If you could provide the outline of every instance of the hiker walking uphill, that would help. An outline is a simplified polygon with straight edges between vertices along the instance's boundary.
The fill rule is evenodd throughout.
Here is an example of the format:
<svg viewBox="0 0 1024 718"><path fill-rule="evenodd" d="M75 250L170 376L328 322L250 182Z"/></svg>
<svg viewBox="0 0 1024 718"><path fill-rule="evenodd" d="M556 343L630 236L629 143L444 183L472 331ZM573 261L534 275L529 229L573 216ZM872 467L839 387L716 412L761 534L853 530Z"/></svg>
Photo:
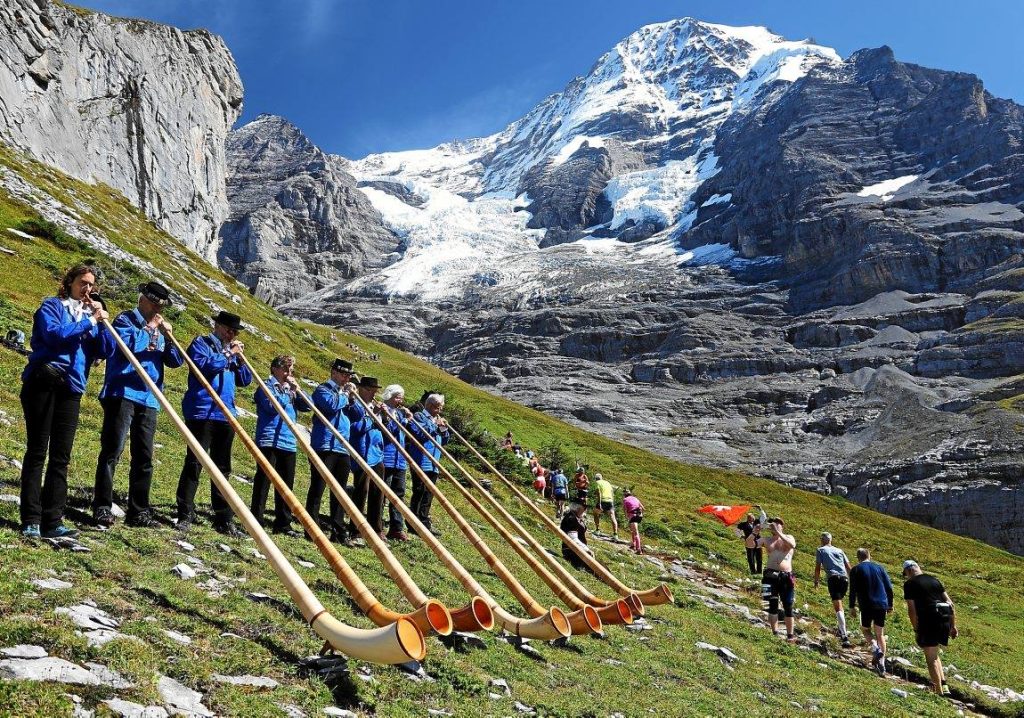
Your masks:
<svg viewBox="0 0 1024 718"><path fill-rule="evenodd" d="M792 571L792 560L796 545L796 540L792 535L786 534L784 522L780 516L768 520L762 530L763 536L758 541L758 545L768 550L767 565L763 573L762 584L762 596L768 603L768 617L770 630L775 634L780 617L784 620L787 641L795 641L793 609L795 600L795 577Z"/></svg>
<svg viewBox="0 0 1024 718"><path fill-rule="evenodd" d="M214 326L212 333L193 339L186 352L232 413L237 414L234 403L236 388L248 386L252 381L252 374L241 358L245 345L236 339L242 328L241 317L222 310L213 320ZM182 399L182 411L186 426L225 476L229 476L231 471L231 448L235 433L208 393L191 373L188 378L188 387ZM179 531L187 531L195 519L195 501L202 465L191 449L187 449L183 467L179 479L176 496ZM211 503L214 514L214 528L225 535L234 536L240 533L232 518L232 511L211 480Z"/></svg>
<svg viewBox="0 0 1024 718"><path fill-rule="evenodd" d="M884 675L886 671L886 660L887 644L884 630L887 614L893 611L893 590L890 578L884 568L878 563L871 561L869 549L865 548L858 548L857 553L858 564L850 572L850 598L849 605L852 613L856 613L856 609L859 601L861 614L861 626L865 641L870 643L873 657L873 665L880 675Z"/></svg>
<svg viewBox="0 0 1024 718"><path fill-rule="evenodd" d="M761 535L762 528L767 522L767 516L760 505L755 505L761 515L756 519L753 513L748 513L744 521L738 524L737 528L744 541L747 562L749 570L752 575L761 575L763 563L763 549L756 543Z"/></svg>
<svg viewBox="0 0 1024 718"><path fill-rule="evenodd" d="M34 315L31 342L32 349L22 376L21 402L26 422L26 446L20 479L20 514L22 535L28 538L61 538L75 536L78 532L62 524L67 498L67 472L79 420L80 406L92 363L107 354L105 342L110 338L98 324L109 317L98 295L92 294L97 287L97 271L90 265L80 264L68 270L59 286L57 296L45 299Z"/></svg>
<svg viewBox="0 0 1024 718"><path fill-rule="evenodd" d="M136 527L153 527L159 525L151 513L149 500L153 471L153 451L159 405L155 397L117 346L111 341L108 350L106 371L99 399L103 412L100 447L94 482L93 512L95 524L104 527L114 526L113 501L113 484L115 472L126 442L130 438L129 488L125 524ZM174 344L166 339L172 335L172 327L159 312L170 304L170 294L167 288L155 281L138 286L139 295L136 308L121 313L112 324L114 329L159 388L163 388L165 368L179 368L185 361Z"/></svg>
<svg viewBox="0 0 1024 718"><path fill-rule="evenodd" d="M904 580L904 598L907 604L908 616L915 632L916 643L924 652L934 692L945 696L950 692L945 680L944 670L939 655L939 646L945 646L959 635L954 605L942 583L935 577L924 573L916 560L905 560L902 569Z"/></svg>
<svg viewBox="0 0 1024 718"><path fill-rule="evenodd" d="M816 553L816 560L814 578L814 588L818 587L822 568L826 573L827 587L837 619L839 634L843 647L849 648L850 644L843 607L843 601L849 587L849 574L851 566L844 552L840 549L832 545L832 537L830 533L824 531L821 535L821 544Z"/></svg>
<svg viewBox="0 0 1024 718"><path fill-rule="evenodd" d="M560 468L554 467L551 479L551 486L552 498L555 504L555 518L560 520L565 510L565 504L568 497L568 479L564 473Z"/></svg>
<svg viewBox="0 0 1024 718"><path fill-rule="evenodd" d="M632 543L630 549L639 555L643 554L643 549L639 529L645 508L638 498L634 496L630 490L624 490L623 506L624 512L630 527Z"/></svg>
<svg viewBox="0 0 1024 718"><path fill-rule="evenodd" d="M333 362L328 380L320 384L311 397L314 405L346 441L349 441L351 422L363 419L364 411L353 398L357 388L350 381L354 374L351 362L338 358ZM351 468L351 459L345 446L318 417L314 416L310 439L311 446L341 487L346 488ZM326 484L320 473L311 462L311 478L305 506L308 513L319 523L321 501ZM332 541L343 541L346 534L341 505L333 493L329 491L329 525Z"/></svg>
<svg viewBox="0 0 1024 718"><path fill-rule="evenodd" d="M261 390L256 390L254 398L257 411L255 438L260 450L290 489L294 486L297 450L296 437L283 420L270 398ZM293 375L294 357L280 354L271 361L271 375L265 382L269 390L291 420L295 422L297 412L307 412L312 409L300 393L298 383ZM258 523L264 524L264 515L270 484L269 478L258 463L253 483L251 510ZM280 493L275 491L273 533L294 536L299 534L292 528L292 515Z"/></svg>
<svg viewBox="0 0 1024 718"><path fill-rule="evenodd" d="M613 538L617 539L618 525L615 511L614 498L614 489L610 482L605 479L602 474L598 473L595 476L594 488L597 494L593 513L595 522L595 526L594 530L596 534L600 527L600 518L602 514L607 514L612 526Z"/></svg>
<svg viewBox="0 0 1024 718"><path fill-rule="evenodd" d="M451 435L446 421L441 415L445 402L444 396L437 393L429 393L423 400L423 409L414 415L414 421L411 426L412 433L426 453L414 445L410 450L410 455L418 464L431 483L436 483L438 476L438 465L441 455L440 446L448 443ZM424 486L423 481L418 475L413 475L413 488L410 506L425 527L435 535L439 535L438 531L433 528L430 516L433 494Z"/></svg>

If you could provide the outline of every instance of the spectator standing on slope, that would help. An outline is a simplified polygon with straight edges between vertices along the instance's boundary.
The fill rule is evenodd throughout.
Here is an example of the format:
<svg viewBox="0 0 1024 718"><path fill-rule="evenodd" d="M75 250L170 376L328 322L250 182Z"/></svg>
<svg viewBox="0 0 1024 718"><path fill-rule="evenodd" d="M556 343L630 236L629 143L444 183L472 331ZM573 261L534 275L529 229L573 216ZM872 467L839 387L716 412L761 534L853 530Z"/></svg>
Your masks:
<svg viewBox="0 0 1024 718"><path fill-rule="evenodd" d="M756 519L753 513L748 513L744 521L736 527L744 541L749 572L753 575L762 575L763 552L757 541L760 537L762 526L767 523L767 516L760 505L755 505L761 515Z"/></svg>

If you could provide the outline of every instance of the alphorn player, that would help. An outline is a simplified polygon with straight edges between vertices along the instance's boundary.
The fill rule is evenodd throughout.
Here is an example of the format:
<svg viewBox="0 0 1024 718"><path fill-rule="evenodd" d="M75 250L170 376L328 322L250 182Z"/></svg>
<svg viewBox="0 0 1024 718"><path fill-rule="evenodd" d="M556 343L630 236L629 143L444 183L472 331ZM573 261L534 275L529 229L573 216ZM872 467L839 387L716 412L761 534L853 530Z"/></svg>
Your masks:
<svg viewBox="0 0 1024 718"><path fill-rule="evenodd" d="M185 351L233 414L238 415L234 403L237 387L247 387L252 381L252 374L240 358L245 346L237 338L242 329L241 318L235 314L223 311L213 318L214 326L210 334L196 338ZM199 382L190 373L187 388L182 401L182 411L187 427L224 475L229 477L231 469L231 447L235 435L225 417ZM177 489L178 528L186 532L195 520L195 499L202 467L197 457L188 448ZM214 529L230 537L240 535L240 531L233 521L231 509L211 480L211 503L214 514Z"/></svg>
<svg viewBox="0 0 1024 718"><path fill-rule="evenodd" d="M365 414L362 418L351 423L351 444L377 475L383 477L384 473L383 454L383 436L373 417ZM351 498L360 512L370 519L367 506L369 484L373 483L358 464L352 466L353 485ZM363 376L357 382L357 393L364 403L379 416L383 416L380 403L375 401L376 392L381 387L377 378ZM360 545L359 533L355 523L350 521L348 525L347 544L352 545ZM376 518L378 525L380 521L378 509ZM375 526L375 530L380 531L379 527Z"/></svg>
<svg viewBox="0 0 1024 718"><path fill-rule="evenodd" d="M382 407L385 426L398 444L386 441L383 452L384 481L403 502L406 491L406 481L407 461L398 447L405 448L405 433L403 429L408 427L413 415L404 405L406 391L400 384L387 385L382 393ZM405 531L404 519L397 506L389 505L389 524L387 533L383 534L383 513L384 495L375 483L370 488L368 503L368 521L387 540L406 541L410 539Z"/></svg>
<svg viewBox="0 0 1024 718"><path fill-rule="evenodd" d="M130 437L130 456L128 500L125 521L128 526L151 528L159 525L152 514L149 500L153 471L153 450L159 405L155 397L116 345L112 341L108 349L106 373L99 400L103 410L103 421L100 438L100 449L94 481L93 516L96 524L103 527L112 527L116 520L112 512L114 476L126 442ZM114 329L157 385L162 391L165 368L179 368L185 360L171 341L165 337L172 334L172 325L162 317L161 311L170 304L170 294L165 285L152 281L138 286L139 295L136 308L121 313L112 324Z"/></svg>
<svg viewBox="0 0 1024 718"><path fill-rule="evenodd" d="M46 298L34 315L31 342L32 349L22 376L21 402L25 415L27 439L20 480L20 515L23 535L27 538L63 538L76 536L77 531L62 524L67 495L67 472L79 419L81 397L85 390L90 368L96 359L106 355L105 342L109 338L98 324L109 316L96 294L98 270L87 264L80 264L68 269L59 286L57 296Z"/></svg>
<svg viewBox="0 0 1024 718"><path fill-rule="evenodd" d="M254 397L257 413L255 437L258 446L270 465L275 469L290 489L294 486L297 448L296 437L283 420L272 402L262 390L256 390ZM292 421L296 420L297 412L306 412L312 409L300 393L298 384L293 374L295 359L288 355L279 355L272 360L270 375L265 383ZM271 482L258 462L254 478L251 505L251 511L260 524L264 524L264 514ZM281 495L274 491L274 512L273 533L294 536L299 534L291 527L292 515Z"/></svg>
<svg viewBox="0 0 1024 718"><path fill-rule="evenodd" d="M312 396L313 404L347 442L350 438L351 421L359 421L365 414L353 397L357 387L350 381L354 375L353 364L340 358L332 363L329 379L318 386ZM345 446L320 420L318 416L314 416L310 441L312 447L342 488L346 488L351 468L351 459ZM319 521L321 501L326 484L319 472L311 463L311 480L305 507L308 513ZM331 541L343 541L346 533L341 506L334 494L329 495Z"/></svg>
<svg viewBox="0 0 1024 718"><path fill-rule="evenodd" d="M414 422L410 427L413 435L427 453L423 452L415 445L410 448L410 456L420 467L430 483L436 483L438 475L437 463L441 457L440 446L448 443L450 434L446 420L441 416L445 403L444 395L437 393L429 393L424 397L422 410L414 415ZM424 526L435 535L441 535L433 528L430 516L433 495L425 486L422 479L414 473L411 508Z"/></svg>

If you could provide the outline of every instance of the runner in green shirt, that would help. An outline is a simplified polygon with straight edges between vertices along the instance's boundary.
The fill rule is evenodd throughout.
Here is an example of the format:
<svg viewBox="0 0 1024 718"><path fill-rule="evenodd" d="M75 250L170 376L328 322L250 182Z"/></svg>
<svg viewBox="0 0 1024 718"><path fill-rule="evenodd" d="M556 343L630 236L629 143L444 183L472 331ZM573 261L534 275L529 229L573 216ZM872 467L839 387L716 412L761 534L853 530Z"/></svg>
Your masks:
<svg viewBox="0 0 1024 718"><path fill-rule="evenodd" d="M618 525L614 505L614 488L599 472L595 477L594 487L597 494L597 500L595 503L593 514L595 522L595 534L599 529L601 515L605 513L609 516L613 530L613 538L617 539Z"/></svg>

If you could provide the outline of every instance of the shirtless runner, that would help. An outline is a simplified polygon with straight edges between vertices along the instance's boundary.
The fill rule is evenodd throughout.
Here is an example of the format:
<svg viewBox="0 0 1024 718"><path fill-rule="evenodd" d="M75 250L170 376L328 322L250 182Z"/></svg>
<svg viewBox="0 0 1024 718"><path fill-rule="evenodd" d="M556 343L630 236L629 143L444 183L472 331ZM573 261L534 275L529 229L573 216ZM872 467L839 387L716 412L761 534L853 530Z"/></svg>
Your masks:
<svg viewBox="0 0 1024 718"><path fill-rule="evenodd" d="M795 641L794 628L793 609L795 597L795 580L792 570L792 559L796 544L795 538L785 532L783 519L777 517L769 520L765 527L764 534L758 541L758 545L767 549L768 555L762 581L762 596L768 603L768 618L771 631L776 633L779 617L784 618L787 641Z"/></svg>

